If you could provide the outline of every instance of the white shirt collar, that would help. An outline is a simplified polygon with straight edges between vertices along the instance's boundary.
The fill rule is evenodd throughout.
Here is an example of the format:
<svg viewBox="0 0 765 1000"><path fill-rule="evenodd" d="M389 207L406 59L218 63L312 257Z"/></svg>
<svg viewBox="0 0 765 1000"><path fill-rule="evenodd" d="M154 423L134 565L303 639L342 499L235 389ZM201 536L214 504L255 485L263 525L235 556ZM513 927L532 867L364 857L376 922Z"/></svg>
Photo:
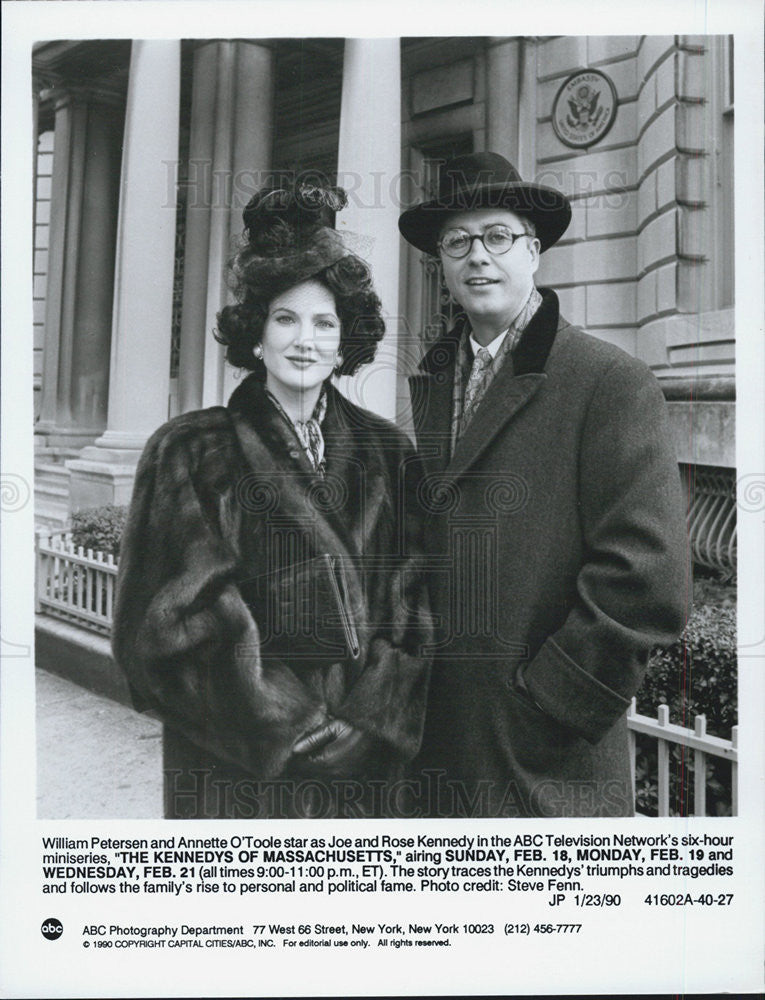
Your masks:
<svg viewBox="0 0 765 1000"><path fill-rule="evenodd" d="M498 352L501 347L503 342L509 331L510 327L495 337L485 348L490 354L492 359L496 357ZM471 333L469 337L470 345L474 355L475 357L479 349L483 346L476 341Z"/></svg>

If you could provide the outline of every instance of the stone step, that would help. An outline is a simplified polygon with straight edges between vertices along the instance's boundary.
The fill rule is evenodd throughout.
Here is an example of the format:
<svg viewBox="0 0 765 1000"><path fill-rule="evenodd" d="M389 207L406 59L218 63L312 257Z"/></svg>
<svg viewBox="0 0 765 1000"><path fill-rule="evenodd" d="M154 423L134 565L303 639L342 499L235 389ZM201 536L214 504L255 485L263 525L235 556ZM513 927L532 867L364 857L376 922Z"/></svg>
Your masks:
<svg viewBox="0 0 765 1000"><path fill-rule="evenodd" d="M61 465L68 460L78 457L81 452L77 449L62 447L48 447L44 448L37 448L35 451L35 465L42 463L47 463Z"/></svg>
<svg viewBox="0 0 765 1000"><path fill-rule="evenodd" d="M67 525L70 518L69 475L67 471L57 466L47 468L42 471L38 469L35 478L34 500L35 506L35 524L40 527L58 530Z"/></svg>
<svg viewBox="0 0 765 1000"><path fill-rule="evenodd" d="M39 449L35 456L35 523L37 527L52 530L60 530L70 523L70 472L63 463L69 458L77 456L78 452L70 448L59 447Z"/></svg>
<svg viewBox="0 0 765 1000"><path fill-rule="evenodd" d="M55 483L37 483L35 490L35 503L44 500L50 500L57 504L63 504L68 506L69 500L69 492L67 488Z"/></svg>
<svg viewBox="0 0 765 1000"><path fill-rule="evenodd" d="M68 493L51 490L38 490L35 494L35 510L51 509L57 512L66 512L67 518L69 513L69 498Z"/></svg>
<svg viewBox="0 0 765 1000"><path fill-rule="evenodd" d="M35 476L37 483L42 479L55 479L68 482L70 477L70 471L63 465L47 462L35 462Z"/></svg>
<svg viewBox="0 0 765 1000"><path fill-rule="evenodd" d="M65 492L68 496L70 483L68 475L62 476L51 472L46 472L36 475L34 485L36 494L42 492L53 491L57 493Z"/></svg>

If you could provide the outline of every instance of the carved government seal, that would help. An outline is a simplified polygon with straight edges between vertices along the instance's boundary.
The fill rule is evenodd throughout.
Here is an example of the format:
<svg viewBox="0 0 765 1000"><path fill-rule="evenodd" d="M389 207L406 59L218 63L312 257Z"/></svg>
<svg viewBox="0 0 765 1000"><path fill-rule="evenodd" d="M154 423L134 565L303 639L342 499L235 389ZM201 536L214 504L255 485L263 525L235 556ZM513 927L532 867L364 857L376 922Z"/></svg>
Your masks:
<svg viewBox="0 0 765 1000"><path fill-rule="evenodd" d="M553 105L552 122L556 134L563 143L574 148L589 147L602 139L612 126L617 111L617 95L613 84L607 76L598 70L580 70L568 77L559 89Z"/></svg>

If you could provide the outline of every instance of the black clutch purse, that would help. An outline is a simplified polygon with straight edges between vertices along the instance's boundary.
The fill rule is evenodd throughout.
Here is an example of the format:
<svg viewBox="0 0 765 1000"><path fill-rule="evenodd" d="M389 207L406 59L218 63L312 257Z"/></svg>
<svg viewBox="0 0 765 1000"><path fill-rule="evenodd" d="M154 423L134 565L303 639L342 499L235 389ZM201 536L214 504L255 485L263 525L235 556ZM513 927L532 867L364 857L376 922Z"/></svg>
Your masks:
<svg viewBox="0 0 765 1000"><path fill-rule="evenodd" d="M276 657L292 663L306 662L319 664L349 659L358 660L360 653L358 634L347 595L347 582L342 561L328 554L323 554L309 560L286 566L274 571L251 578L242 585L242 591L261 632L261 656Z"/></svg>

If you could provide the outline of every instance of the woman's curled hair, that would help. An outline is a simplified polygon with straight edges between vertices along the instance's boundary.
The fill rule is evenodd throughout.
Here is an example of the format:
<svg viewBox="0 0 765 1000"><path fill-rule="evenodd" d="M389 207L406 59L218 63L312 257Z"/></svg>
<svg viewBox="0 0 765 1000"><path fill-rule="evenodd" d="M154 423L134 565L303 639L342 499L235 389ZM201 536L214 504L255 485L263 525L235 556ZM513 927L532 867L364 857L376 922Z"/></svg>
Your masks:
<svg viewBox="0 0 765 1000"><path fill-rule="evenodd" d="M226 358L232 366L263 372L263 363L254 357L253 350L261 340L270 302L277 296L305 280L317 280L333 294L341 326L340 351L343 360L337 374L352 375L361 366L372 361L385 330L380 300L374 290L369 268L363 260L347 252L339 234L327 225L331 214L347 205L346 193L340 188L296 184L291 188L264 188L253 197L243 213L245 226L243 244L229 264L229 281L237 302L222 309L217 316L216 339L227 347Z"/></svg>

